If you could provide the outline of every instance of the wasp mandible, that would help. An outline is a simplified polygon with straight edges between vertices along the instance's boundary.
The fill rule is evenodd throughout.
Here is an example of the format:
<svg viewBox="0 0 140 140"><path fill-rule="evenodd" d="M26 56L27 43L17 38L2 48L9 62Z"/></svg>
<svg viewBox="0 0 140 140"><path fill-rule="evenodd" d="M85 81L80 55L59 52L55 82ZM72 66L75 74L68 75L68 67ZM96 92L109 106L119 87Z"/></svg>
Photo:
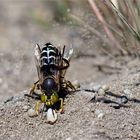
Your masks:
<svg viewBox="0 0 140 140"><path fill-rule="evenodd" d="M66 72L70 64L70 60L73 53L73 48L69 48L71 49L68 51L65 50L65 45L62 50L58 47L53 46L51 43L46 43L42 48L42 50L38 44L36 45L34 54L35 58L35 62L37 70L39 80L33 84L31 91L30 89L30 93L28 96L32 97L38 100L36 103L35 107L35 111L38 116L39 112L39 108L41 102L42 103L44 104L43 110L47 110L46 111L50 108L52 108L52 110L56 110L60 112L64 111L63 110L63 102L64 98L63 97L63 93L71 90L74 91L75 91L75 87L73 86L71 82L66 80L65 77Z"/></svg>

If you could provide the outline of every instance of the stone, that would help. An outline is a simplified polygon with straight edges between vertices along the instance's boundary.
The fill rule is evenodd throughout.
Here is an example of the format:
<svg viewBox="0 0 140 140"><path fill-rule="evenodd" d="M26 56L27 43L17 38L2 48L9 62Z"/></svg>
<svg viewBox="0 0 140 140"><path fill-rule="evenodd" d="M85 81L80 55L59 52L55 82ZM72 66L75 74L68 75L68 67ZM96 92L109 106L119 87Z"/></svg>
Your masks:
<svg viewBox="0 0 140 140"><path fill-rule="evenodd" d="M107 85L104 85L101 87L105 92L109 90L111 88Z"/></svg>
<svg viewBox="0 0 140 140"><path fill-rule="evenodd" d="M32 108L28 110L28 113L29 117L33 117L37 116L37 114L34 109L32 109Z"/></svg>
<svg viewBox="0 0 140 140"><path fill-rule="evenodd" d="M78 80L76 80L72 82L73 86L77 89L80 88L80 84Z"/></svg>
<svg viewBox="0 0 140 140"><path fill-rule="evenodd" d="M105 95L105 91L101 88L100 90L99 88L98 95L100 96L104 96Z"/></svg>

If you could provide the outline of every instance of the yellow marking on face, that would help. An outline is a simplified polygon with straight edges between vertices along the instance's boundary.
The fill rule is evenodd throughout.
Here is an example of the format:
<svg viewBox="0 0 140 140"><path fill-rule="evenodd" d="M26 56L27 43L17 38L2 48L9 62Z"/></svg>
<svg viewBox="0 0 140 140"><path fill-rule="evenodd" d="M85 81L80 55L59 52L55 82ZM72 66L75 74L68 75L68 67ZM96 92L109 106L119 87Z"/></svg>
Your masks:
<svg viewBox="0 0 140 140"><path fill-rule="evenodd" d="M59 98L57 92L53 92L53 93L50 98L49 100L47 96L48 95L42 94L41 97L41 101L46 104L46 105L50 107L51 106L55 104L55 103L59 101Z"/></svg>
<svg viewBox="0 0 140 140"><path fill-rule="evenodd" d="M44 104L47 100L47 96L44 94L42 94L41 96L41 100Z"/></svg>

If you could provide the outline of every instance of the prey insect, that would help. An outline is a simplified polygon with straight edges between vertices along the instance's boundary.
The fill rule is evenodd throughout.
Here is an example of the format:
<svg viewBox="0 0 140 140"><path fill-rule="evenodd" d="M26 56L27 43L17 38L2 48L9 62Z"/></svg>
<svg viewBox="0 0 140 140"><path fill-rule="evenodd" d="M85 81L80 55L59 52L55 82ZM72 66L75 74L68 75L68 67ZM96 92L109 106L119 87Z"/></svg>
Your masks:
<svg viewBox="0 0 140 140"><path fill-rule="evenodd" d="M71 90L71 91L75 91L75 87L73 86L71 82L66 80L65 77L66 72L70 64L70 60L73 53L73 48L69 48L71 49L68 51L65 50L65 45L62 50L58 47L53 46L51 43L46 43L41 49L39 45L37 44L35 48L35 52L34 53L36 66L39 80L33 84L33 85L30 91L30 94L26 94L26 96L33 98L37 100L35 107L35 111L37 116L39 113L40 104L44 103L43 104L43 110L41 111L46 111L51 108L53 110L61 112L63 111L64 93L65 93Z"/></svg>

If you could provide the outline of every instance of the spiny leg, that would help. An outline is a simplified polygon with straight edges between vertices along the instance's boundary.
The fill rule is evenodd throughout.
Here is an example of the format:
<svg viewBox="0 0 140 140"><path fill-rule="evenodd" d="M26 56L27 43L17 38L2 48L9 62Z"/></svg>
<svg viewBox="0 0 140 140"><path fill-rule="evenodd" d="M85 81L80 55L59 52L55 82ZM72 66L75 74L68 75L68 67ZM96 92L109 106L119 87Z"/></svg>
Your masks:
<svg viewBox="0 0 140 140"><path fill-rule="evenodd" d="M43 107L41 114L41 118L43 118L43 113L45 106L44 104Z"/></svg>
<svg viewBox="0 0 140 140"><path fill-rule="evenodd" d="M39 112L39 107L40 101L37 101L35 107L35 109L32 109L32 108L28 110L28 114L30 117L34 117L38 116Z"/></svg>
<svg viewBox="0 0 140 140"><path fill-rule="evenodd" d="M33 84L31 89L29 93L30 94L32 94L34 92L35 88L35 86L37 85Z"/></svg>
<svg viewBox="0 0 140 140"><path fill-rule="evenodd" d="M76 90L72 83L70 81L66 81L66 86L75 91Z"/></svg>
<svg viewBox="0 0 140 140"><path fill-rule="evenodd" d="M39 114L39 110L40 104L42 102L38 101L37 100L35 107L35 111L37 116Z"/></svg>
<svg viewBox="0 0 140 140"><path fill-rule="evenodd" d="M59 98L60 104L59 112L62 113L63 113L63 101L64 103L63 98Z"/></svg>
<svg viewBox="0 0 140 140"><path fill-rule="evenodd" d="M72 84L70 81L64 81L62 84L62 88L65 89L71 88L70 89L75 91L76 89Z"/></svg>
<svg viewBox="0 0 140 140"><path fill-rule="evenodd" d="M30 94L32 94L34 92L38 82L39 82L39 80L37 81L33 84L31 89L29 93Z"/></svg>

